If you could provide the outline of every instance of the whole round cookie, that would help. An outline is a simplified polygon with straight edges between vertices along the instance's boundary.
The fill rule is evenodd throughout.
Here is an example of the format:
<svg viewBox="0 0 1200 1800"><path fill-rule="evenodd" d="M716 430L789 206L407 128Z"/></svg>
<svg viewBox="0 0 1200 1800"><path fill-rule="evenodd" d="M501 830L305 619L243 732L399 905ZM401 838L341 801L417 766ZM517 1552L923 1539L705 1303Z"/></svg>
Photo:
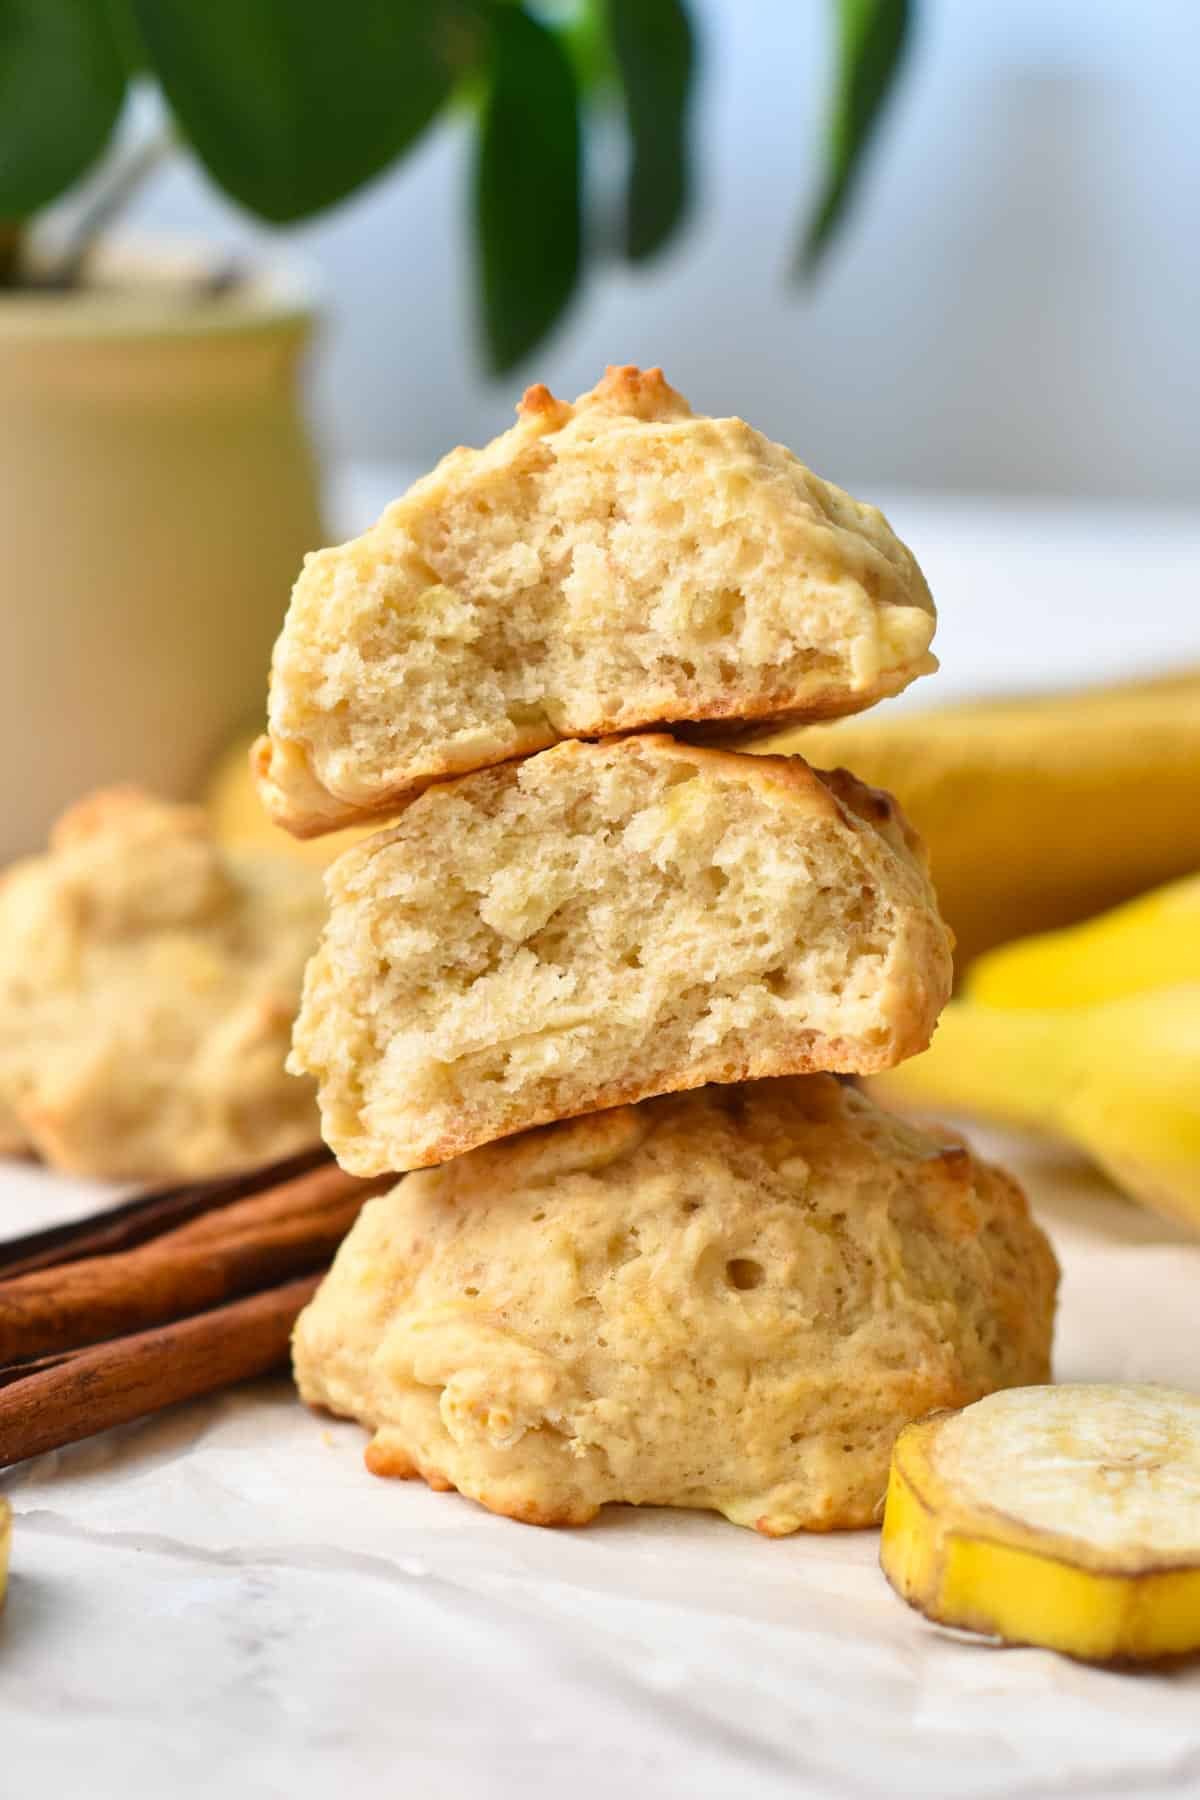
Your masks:
<svg viewBox="0 0 1200 1800"><path fill-rule="evenodd" d="M707 1508L770 1535L877 1523L893 1441L901 1426L935 1407L963 1405L995 1389L1047 1380L1057 1275L1054 1255L1011 1178L975 1160L957 1140L903 1123L827 1075L703 1089L552 1126L411 1177L365 1208L294 1334L294 1365L302 1397L371 1428L367 1465L378 1474L421 1477L526 1523L584 1524L607 1502Z"/></svg>
<svg viewBox="0 0 1200 1800"><path fill-rule="evenodd" d="M325 909L320 874L268 853L226 854L215 845L199 808L167 804L131 787L99 791L70 809L53 829L49 852L17 862L0 878L0 1148L30 1147L55 1167L120 1181L190 1178L265 1163L320 1140L313 1084L288 1075L284 1066L306 958L316 943Z"/></svg>
<svg viewBox="0 0 1200 1800"><path fill-rule="evenodd" d="M612 367L594 390L568 405L539 385L526 392L514 427L482 449L455 449L360 538L308 557L272 660L268 732L256 752L260 791L271 816L297 835L310 836L392 809L429 783L543 749L561 740L692 721L724 733L858 711L933 669L934 607L921 570L880 513L820 479L788 452L740 419L697 416L657 369Z"/></svg>

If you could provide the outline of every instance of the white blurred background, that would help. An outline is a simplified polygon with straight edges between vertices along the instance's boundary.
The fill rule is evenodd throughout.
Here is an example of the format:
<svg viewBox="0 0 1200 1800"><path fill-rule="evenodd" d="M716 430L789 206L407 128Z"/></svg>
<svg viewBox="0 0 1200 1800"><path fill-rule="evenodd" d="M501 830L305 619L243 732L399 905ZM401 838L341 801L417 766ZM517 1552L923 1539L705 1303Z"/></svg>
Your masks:
<svg viewBox="0 0 1200 1800"><path fill-rule="evenodd" d="M522 375L574 395L610 360L659 362L699 408L741 413L847 485L1197 500L1200 475L1200 3L1181 0L925 0L902 86L885 121L850 223L810 289L788 276L800 216L812 190L830 45L824 0L696 0L704 56L696 119L702 181L690 229L673 252L640 274L613 263L586 289L565 326ZM315 400L323 440L339 455L423 463L454 443L481 441L508 421L520 381L487 382L475 351L465 199L470 175L465 133L448 125L363 198L279 241L312 264L331 305ZM134 215L135 225L248 242L262 236L183 162L159 176Z"/></svg>

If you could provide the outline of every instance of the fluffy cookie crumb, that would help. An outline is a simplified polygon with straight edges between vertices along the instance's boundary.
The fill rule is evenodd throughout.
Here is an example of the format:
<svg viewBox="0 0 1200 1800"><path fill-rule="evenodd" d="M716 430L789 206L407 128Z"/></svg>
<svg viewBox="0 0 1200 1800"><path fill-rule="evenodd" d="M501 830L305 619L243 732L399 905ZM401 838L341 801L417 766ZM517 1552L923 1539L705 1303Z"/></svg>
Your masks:
<svg viewBox="0 0 1200 1800"><path fill-rule="evenodd" d="M690 722L725 735L858 711L932 669L933 604L919 567L879 512L828 484L741 419L697 416L656 370L617 367L572 406L538 385L526 392L515 427L482 449L452 451L362 538L310 555L296 585L272 666L268 732L256 751L260 793L276 821L304 837L387 812L430 783L549 747L559 740Z"/></svg>

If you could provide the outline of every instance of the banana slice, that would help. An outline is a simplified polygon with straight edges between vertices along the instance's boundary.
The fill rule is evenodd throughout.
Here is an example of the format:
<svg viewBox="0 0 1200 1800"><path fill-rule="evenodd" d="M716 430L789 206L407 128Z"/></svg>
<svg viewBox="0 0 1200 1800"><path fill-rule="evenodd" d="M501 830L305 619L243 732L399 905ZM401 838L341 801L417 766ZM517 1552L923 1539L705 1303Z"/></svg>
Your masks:
<svg viewBox="0 0 1200 1800"><path fill-rule="evenodd" d="M0 1496L0 1605L2 1605L7 1591L8 1572L12 1530L12 1514L9 1502Z"/></svg>
<svg viewBox="0 0 1200 1800"><path fill-rule="evenodd" d="M915 1608L943 1624L1056 1650L1087 1661L1151 1660L1200 1650L1200 1395L1149 1385L1073 1385L1002 1390L958 1412L937 1413L902 1430L894 1450L882 1533L881 1565L892 1586Z"/></svg>

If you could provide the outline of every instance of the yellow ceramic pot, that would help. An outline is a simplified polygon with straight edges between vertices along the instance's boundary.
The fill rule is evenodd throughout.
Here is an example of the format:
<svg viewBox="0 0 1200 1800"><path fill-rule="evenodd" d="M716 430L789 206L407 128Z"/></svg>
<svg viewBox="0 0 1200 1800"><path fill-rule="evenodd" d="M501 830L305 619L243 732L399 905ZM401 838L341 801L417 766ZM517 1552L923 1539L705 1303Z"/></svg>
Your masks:
<svg viewBox="0 0 1200 1800"><path fill-rule="evenodd" d="M0 811L0 861L41 843L49 820L72 798L100 782L135 778L174 796L197 794L215 756L239 724L262 713L270 649L304 552L323 542L315 463L300 403L300 370L313 325L312 304L293 278L263 270L217 294L198 291L196 253L108 251L95 285L80 293L0 295L0 606L0 765L5 771L5 805Z"/></svg>

